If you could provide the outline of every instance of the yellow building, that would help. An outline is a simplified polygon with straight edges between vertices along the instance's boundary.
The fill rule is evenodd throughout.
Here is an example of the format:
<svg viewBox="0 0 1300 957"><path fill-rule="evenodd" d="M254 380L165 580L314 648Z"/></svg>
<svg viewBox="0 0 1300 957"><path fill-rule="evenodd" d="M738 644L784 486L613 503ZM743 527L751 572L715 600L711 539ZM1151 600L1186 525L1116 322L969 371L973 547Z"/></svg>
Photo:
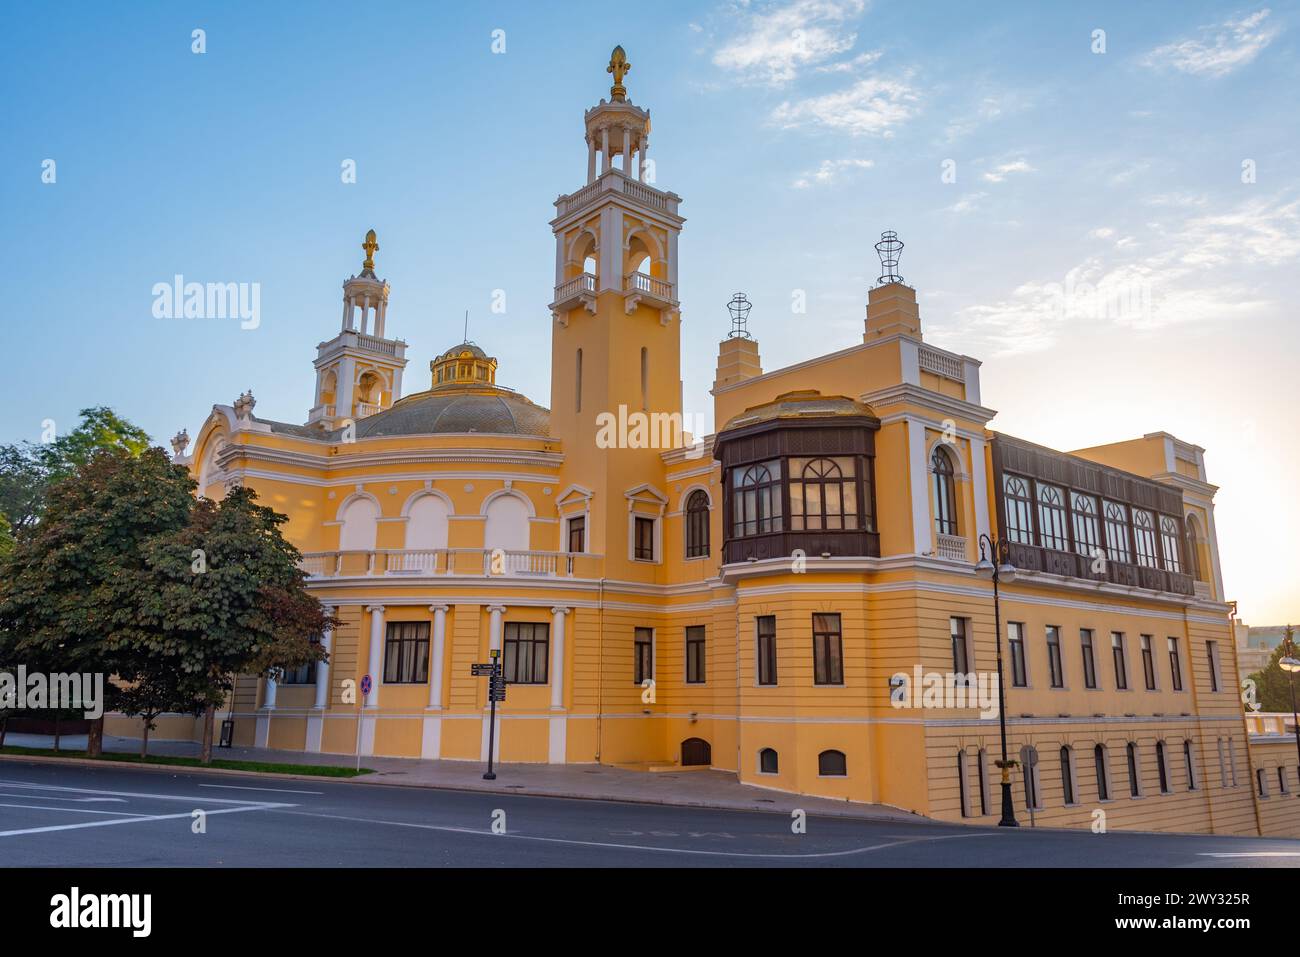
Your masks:
<svg viewBox="0 0 1300 957"><path fill-rule="evenodd" d="M500 649L509 683L495 738L500 761L715 767L759 787L903 807L935 818L993 823L997 817L999 721L973 689L988 691L997 660L992 583L977 572L981 535L1005 539L1015 578L1001 583L1009 745L1018 815L1048 825L1123 828L1259 833L1261 821L1214 527L1213 495L1200 448L1164 434L1064 454L991 431L977 360L924 342L915 291L897 276L896 236L881 240L885 274L868 295L863 341L786 368L764 371L738 297L736 326L719 347L713 394L717 435L693 438L682 430L678 277L679 196L643 180L651 117L626 97L623 50L615 50L611 96L586 112L587 181L554 203L555 269L549 410L498 383L497 361L471 342L454 345L431 362L430 388L403 395L406 343L387 334L388 283L377 278L373 230L361 272L344 283L340 332L317 349L315 394L305 425L255 418L251 394L213 409L185 462L209 498L242 483L289 518L285 533L303 552L310 587L343 623L324 638L330 662L289 675L243 679L233 695L238 742L284 749L483 761L488 751L487 682L470 669ZM1271 816L1269 831L1300 833L1295 811ZM189 736L191 725L174 718L161 735Z"/></svg>

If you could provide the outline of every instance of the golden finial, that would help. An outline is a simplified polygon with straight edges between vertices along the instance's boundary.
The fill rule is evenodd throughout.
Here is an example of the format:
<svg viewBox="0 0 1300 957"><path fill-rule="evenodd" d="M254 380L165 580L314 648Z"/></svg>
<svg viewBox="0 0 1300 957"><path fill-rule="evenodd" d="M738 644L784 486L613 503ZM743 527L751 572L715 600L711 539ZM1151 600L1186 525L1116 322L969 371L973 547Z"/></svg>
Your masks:
<svg viewBox="0 0 1300 957"><path fill-rule="evenodd" d="M606 70L614 76L614 84L611 90L611 96L614 101L625 101L627 89L622 85L623 77L631 70L631 65L627 60L625 50L619 45L612 50L610 62Z"/></svg>
<svg viewBox="0 0 1300 957"><path fill-rule="evenodd" d="M376 233L374 229L370 229L365 236L365 242L361 245L367 255L362 268L372 270L376 267L373 260L374 253L379 249Z"/></svg>

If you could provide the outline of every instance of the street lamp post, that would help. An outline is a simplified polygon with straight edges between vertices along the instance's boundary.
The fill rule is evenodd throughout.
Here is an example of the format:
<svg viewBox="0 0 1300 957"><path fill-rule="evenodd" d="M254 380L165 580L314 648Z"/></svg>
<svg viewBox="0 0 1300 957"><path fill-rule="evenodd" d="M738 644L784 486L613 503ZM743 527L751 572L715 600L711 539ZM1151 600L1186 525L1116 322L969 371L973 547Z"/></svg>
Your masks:
<svg viewBox="0 0 1300 957"><path fill-rule="evenodd" d="M986 533L979 536L980 560L975 567L977 574L991 575L994 599L999 705L999 716L1001 747L1001 759L998 763L1001 773L1001 793L1002 815L998 825L1004 827L1019 827L1015 818L1011 791L1010 770L1012 762L1008 761L1004 686L999 583L1004 579L1009 582L1014 580L1015 569L1008 559L1009 548L1005 541L991 539Z"/></svg>
<svg viewBox="0 0 1300 957"><path fill-rule="evenodd" d="M1279 666L1288 673L1293 716L1293 731L1295 735L1298 759L1300 757L1300 718L1297 714L1297 709L1295 685L1295 673L1300 670L1300 661L1295 656L1295 648L1293 640L1293 629L1289 624L1286 628L1283 644L1285 654L1279 661Z"/></svg>

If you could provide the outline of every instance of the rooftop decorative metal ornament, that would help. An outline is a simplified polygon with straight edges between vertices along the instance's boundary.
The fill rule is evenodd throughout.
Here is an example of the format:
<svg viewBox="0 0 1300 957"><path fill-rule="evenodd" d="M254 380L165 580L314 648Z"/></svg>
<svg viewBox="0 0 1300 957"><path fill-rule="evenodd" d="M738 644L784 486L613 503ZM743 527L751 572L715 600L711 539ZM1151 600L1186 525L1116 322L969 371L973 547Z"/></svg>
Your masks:
<svg viewBox="0 0 1300 957"><path fill-rule="evenodd" d="M882 233L881 240L874 245L880 259L882 268L882 275L878 277L878 284L899 283L903 282L902 276L898 274L898 263L904 244L893 230L888 230Z"/></svg>
<svg viewBox="0 0 1300 957"><path fill-rule="evenodd" d="M624 75L631 70L631 65L627 60L625 50L619 45L612 50L610 62L606 71L614 76L614 84L611 88L611 101L621 102L625 101L627 92L623 82Z"/></svg>
<svg viewBox="0 0 1300 957"><path fill-rule="evenodd" d="M727 338L733 338L752 339L746 328L748 315L753 306L743 292L737 292L728 303L727 307L732 319L732 329Z"/></svg>

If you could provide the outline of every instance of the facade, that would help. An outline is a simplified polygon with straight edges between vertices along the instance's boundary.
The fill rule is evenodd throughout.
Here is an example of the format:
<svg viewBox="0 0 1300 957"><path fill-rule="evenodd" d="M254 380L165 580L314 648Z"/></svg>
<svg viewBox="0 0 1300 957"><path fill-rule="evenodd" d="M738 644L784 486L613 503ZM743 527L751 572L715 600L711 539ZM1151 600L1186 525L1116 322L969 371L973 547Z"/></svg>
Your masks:
<svg viewBox="0 0 1300 957"><path fill-rule="evenodd" d="M1240 673L1244 678L1266 668L1274 652L1282 643L1287 627L1283 625L1269 626L1249 626L1239 621L1235 621L1235 629L1236 651Z"/></svg>
<svg viewBox="0 0 1300 957"><path fill-rule="evenodd" d="M742 321L720 345L713 393L717 434L698 438L682 433L678 280L679 196L643 180L651 116L626 98L622 49L615 50L611 96L585 113L586 180L556 201L550 409L499 384L497 362L472 342L454 345L431 362L430 388L404 395L405 343L387 336L388 283L377 277L373 230L361 273L346 280L339 334L317 347L315 395L305 425L254 417L252 396L214 407L184 462L210 498L242 483L289 518L285 532L302 551L310 587L343 623L323 638L330 662L297 673L243 678L232 697L237 742L296 750L484 761L489 742L487 683L470 669L499 649L509 684L494 740L500 761L714 767L759 787L896 806L944 820L996 821L998 720L970 702L921 693L958 672L982 683L996 668L993 586L976 572L982 535L1006 539L1016 579L1001 586L1009 738L1018 815L1042 825L1092 827L1103 810L1108 827L1255 834L1262 827L1215 533L1213 497L1200 448L1163 433L1065 454L998 433L981 398L979 361L925 342L915 292L890 269L868 296L863 341L793 366L766 371ZM1300 831L1294 811L1273 815L1271 832ZM175 717L160 736L189 737L194 723ZM1277 759L1300 793L1295 757Z"/></svg>

